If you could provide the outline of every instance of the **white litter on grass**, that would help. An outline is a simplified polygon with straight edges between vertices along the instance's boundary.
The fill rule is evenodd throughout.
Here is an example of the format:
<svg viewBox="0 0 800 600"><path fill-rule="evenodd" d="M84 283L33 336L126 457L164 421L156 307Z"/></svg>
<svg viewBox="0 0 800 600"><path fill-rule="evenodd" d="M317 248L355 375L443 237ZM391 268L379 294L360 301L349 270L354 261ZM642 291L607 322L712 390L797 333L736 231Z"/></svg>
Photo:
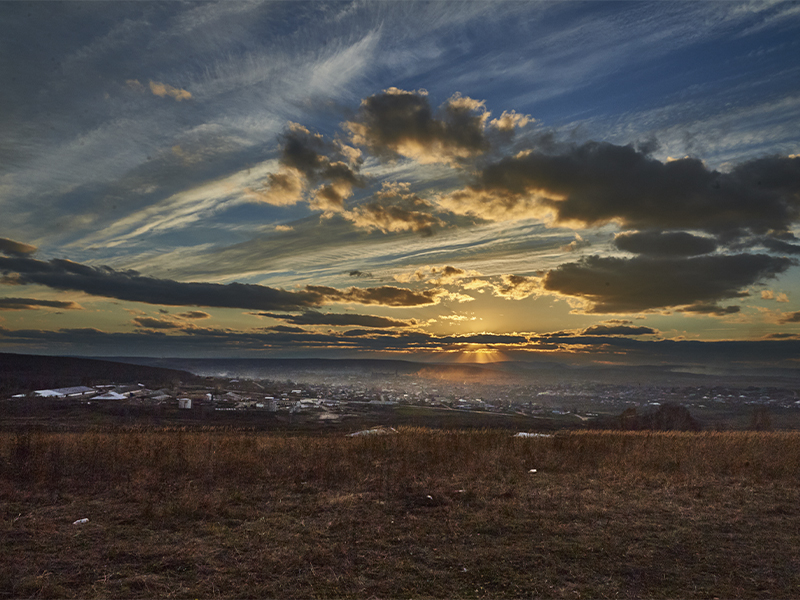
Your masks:
<svg viewBox="0 0 800 600"><path fill-rule="evenodd" d="M550 434L519 432L512 437L525 438L551 438L554 436Z"/></svg>
<svg viewBox="0 0 800 600"><path fill-rule="evenodd" d="M81 525L89 522L89 519L87 518L81 518L83 519L79 519L73 522L73 525Z"/></svg>
<svg viewBox="0 0 800 600"><path fill-rule="evenodd" d="M532 473L536 473L537 471L537 469L533 468L535 469L531 469L527 472Z"/></svg>
<svg viewBox="0 0 800 600"><path fill-rule="evenodd" d="M362 436L369 435L379 435L398 434L397 430L393 428L374 428L372 429L364 430L348 434L348 437Z"/></svg>

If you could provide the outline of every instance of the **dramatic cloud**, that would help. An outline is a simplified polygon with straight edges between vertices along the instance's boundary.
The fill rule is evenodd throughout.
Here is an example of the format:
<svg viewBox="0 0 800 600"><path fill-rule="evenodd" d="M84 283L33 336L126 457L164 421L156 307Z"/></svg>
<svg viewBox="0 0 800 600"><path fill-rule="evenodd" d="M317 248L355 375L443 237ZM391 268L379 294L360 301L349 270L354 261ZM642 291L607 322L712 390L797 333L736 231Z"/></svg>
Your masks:
<svg viewBox="0 0 800 600"><path fill-rule="evenodd" d="M296 204L302 200L305 187L305 180L300 172L295 169L283 168L280 172L268 175L264 190L255 190L250 188L246 189L248 196L256 200L277 206L284 206ZM279 225L275 229L284 232L293 228Z"/></svg>
<svg viewBox="0 0 800 600"><path fill-rule="evenodd" d="M480 290L487 288L491 290L492 295L509 300L521 300L532 295L538 295L542 290L540 277L531 277L509 274L500 275L500 282L488 279L476 277L460 284L463 289L468 290ZM475 271L463 272L461 277L470 276L480 276L481 274Z"/></svg>
<svg viewBox="0 0 800 600"><path fill-rule="evenodd" d="M419 292L392 286L369 288L351 288L343 290L322 286L308 286L302 291L292 292L260 285L235 283L221 284L192 282L186 283L143 276L134 271L117 271L108 267L93 267L61 259L55 259L48 262L27 258L0 258L0 272L14 274L18 283L44 285L55 289L81 291L92 295L157 305L192 306L290 311L334 303L346 303L400 307L436 304L442 299L448 298L463 302L473 299L468 296L453 294L441 289L431 289Z"/></svg>
<svg viewBox="0 0 800 600"><path fill-rule="evenodd" d="M474 277L482 275L476 271L471 271L448 265L442 267L434 266L428 266L422 267L411 273L402 273L394 276L394 279L399 282L425 282L430 285L449 285L454 284L466 277Z"/></svg>
<svg viewBox="0 0 800 600"><path fill-rule="evenodd" d="M800 157L779 156L753 160L737 165L728 174L710 170L698 159L686 158L663 163L631 147L589 141L560 154L526 151L487 166L478 174L476 182L467 188L441 197L442 205L454 211L491 219L541 216L545 210L551 212L557 223L585 227L614 222L626 227L646 229L694 229L720 234L745 230L759 234L785 231L800 215Z"/></svg>
<svg viewBox="0 0 800 600"><path fill-rule="evenodd" d="M359 288L351 287L344 291L329 287L308 285L305 289L309 292L317 295L320 304L329 303L353 303L369 305L379 305L397 307L407 307L437 304L441 299L446 298L454 299L461 302L472 300L469 296L452 294L442 289L429 289L417 292L408 289L391 286L385 286L373 288Z"/></svg>
<svg viewBox="0 0 800 600"><path fill-rule="evenodd" d="M767 250L777 253L795 255L800 254L800 244L794 243L785 240L788 239L794 241L798 241L794 235L789 234L788 236L780 236L786 239L781 239L777 236L771 237L764 237L758 240Z"/></svg>
<svg viewBox="0 0 800 600"><path fill-rule="evenodd" d="M326 142L322 135L312 132L305 127L296 123L290 123L282 136L282 150L280 158L281 171L269 175L263 190L247 190L252 196L269 204L278 205L288 205L296 203L304 199L307 184L321 184L311 194L309 201L312 208L330 212L343 211L344 201L352 195L353 188L363 186L366 182L358 172L361 161L359 151L346 145Z"/></svg>
<svg viewBox="0 0 800 600"><path fill-rule="evenodd" d="M77 303L69 301L61 301L45 300L26 298L0 298L0 311L21 310L26 310L44 308L53 308L71 310L81 309L82 307Z"/></svg>
<svg viewBox="0 0 800 600"><path fill-rule="evenodd" d="M800 323L800 311L795 311L788 313L784 313L780 319L779 318L779 323L783 324L794 323Z"/></svg>
<svg viewBox="0 0 800 600"><path fill-rule="evenodd" d="M508 299L520 300L541 292L541 279L534 277L529 277L514 275L503 275L501 278L501 284L492 286L494 295Z"/></svg>
<svg viewBox="0 0 800 600"><path fill-rule="evenodd" d="M763 339L768 340L783 340L785 339L800 340L800 334L786 333L774 333L763 336Z"/></svg>
<svg viewBox="0 0 800 600"><path fill-rule="evenodd" d="M135 317L133 320L138 326L155 329L190 329L196 327L191 321L208 319L212 316L204 311L188 311L183 313L171 314L164 309L160 309L159 313L169 316L162 318L154 318L143 314Z"/></svg>
<svg viewBox="0 0 800 600"><path fill-rule="evenodd" d="M628 313L668 307L707 307L725 299L747 296L746 287L778 275L794 264L793 260L763 255L738 254L705 256L683 259L657 259L641 256L630 259L589 256L577 262L564 264L546 273L542 281L544 289L569 296L581 298L589 302L588 313ZM716 311L725 310L715 307Z"/></svg>
<svg viewBox="0 0 800 600"><path fill-rule="evenodd" d="M736 305L721 306L713 303L701 303L681 308L682 312L709 315L722 316L739 313L741 311L741 307Z"/></svg>
<svg viewBox="0 0 800 600"><path fill-rule="evenodd" d="M401 156L413 159L421 163L441 163L455 164L460 160L485 152L490 147L484 131L489 115L482 102L456 94L441 106L438 114L434 114L424 91L405 91L390 87L382 93L371 96L363 100L357 117L346 124L354 144L367 147L374 155L388 160ZM520 123L521 118L508 116L501 122L504 127Z"/></svg>
<svg viewBox="0 0 800 600"><path fill-rule="evenodd" d="M498 119L494 119L489 122L491 126L501 131L508 132L512 131L516 128L522 128L534 120L528 115L517 114L513 109L512 111L504 111Z"/></svg>
<svg viewBox="0 0 800 600"><path fill-rule="evenodd" d="M178 329L184 326L180 323L169 319L161 319L150 317L135 317L133 320L138 326L151 329Z"/></svg>
<svg viewBox="0 0 800 600"><path fill-rule="evenodd" d="M694 256L712 253L716 250L717 244L714 240L684 232L669 232L651 231L649 232L628 232L617 234L614 239L614 243L617 248L624 251L651 256L677 257L686 256Z"/></svg>
<svg viewBox="0 0 800 600"><path fill-rule="evenodd" d="M0 238L0 253L13 256L25 256L36 252L37 248L34 246L5 238Z"/></svg>
<svg viewBox="0 0 800 600"><path fill-rule="evenodd" d="M307 311L298 315L285 315L273 313L256 313L260 316L273 318L297 325L356 326L374 328L408 327L416 324L414 320L403 320L371 315L327 313L322 313L315 311Z"/></svg>
<svg viewBox="0 0 800 600"><path fill-rule="evenodd" d="M45 285L54 289L80 291L93 295L143 303L179 306L198 306L223 307L263 310L293 310L319 305L320 295L307 292L290 292L258 285L233 283L225 285L206 283L185 283L143 276L134 271L119 271L106 267L93 267L58 258L47 262L28 258L0 258L0 271L15 273L21 283Z"/></svg>
<svg viewBox="0 0 800 600"><path fill-rule="evenodd" d="M209 313L202 311L188 311L188 312L177 314L179 315L175 315L180 318L196 320L199 319L207 319L211 317Z"/></svg>
<svg viewBox="0 0 800 600"><path fill-rule="evenodd" d="M360 205L349 211L343 212L342 216L351 221L357 227L369 230L376 229L383 232L410 231L418 232L427 235L432 235L434 227L443 227L446 223L432 213L436 208L433 204L416 196L408 191L408 184L398 183L383 183L383 189L376 193L373 201Z"/></svg>
<svg viewBox="0 0 800 600"><path fill-rule="evenodd" d="M659 333L653 328L642 326L636 326L614 323L604 323L586 328L581 334L585 336L628 335L653 335Z"/></svg>

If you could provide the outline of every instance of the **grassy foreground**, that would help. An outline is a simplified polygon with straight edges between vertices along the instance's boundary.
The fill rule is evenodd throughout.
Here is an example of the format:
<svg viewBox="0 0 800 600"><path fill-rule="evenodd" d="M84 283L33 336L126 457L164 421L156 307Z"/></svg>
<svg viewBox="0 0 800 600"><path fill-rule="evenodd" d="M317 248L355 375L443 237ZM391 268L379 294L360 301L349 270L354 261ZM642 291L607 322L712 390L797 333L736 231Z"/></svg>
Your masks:
<svg viewBox="0 0 800 600"><path fill-rule="evenodd" d="M514 439L507 431L444 431L404 428L396 436L287 436L224 431L129 431L70 433L0 433L0 597L641 597L798 597L800 593L800 433L660 433L574 432L547 438Z"/></svg>

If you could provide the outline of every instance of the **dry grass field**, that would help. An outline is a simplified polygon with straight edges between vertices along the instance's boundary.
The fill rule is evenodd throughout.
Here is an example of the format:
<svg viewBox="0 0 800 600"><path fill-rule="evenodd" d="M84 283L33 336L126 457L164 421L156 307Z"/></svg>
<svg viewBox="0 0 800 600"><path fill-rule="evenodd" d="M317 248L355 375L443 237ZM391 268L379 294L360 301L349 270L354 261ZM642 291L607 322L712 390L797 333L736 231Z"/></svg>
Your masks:
<svg viewBox="0 0 800 600"><path fill-rule="evenodd" d="M242 431L136 429L75 433L43 432L0 433L0 597L358 597L586 597L795 598L800 596L800 433L713 433L577 432L521 439L499 430L455 431L403 428L395 435L369 436L268 434Z"/></svg>

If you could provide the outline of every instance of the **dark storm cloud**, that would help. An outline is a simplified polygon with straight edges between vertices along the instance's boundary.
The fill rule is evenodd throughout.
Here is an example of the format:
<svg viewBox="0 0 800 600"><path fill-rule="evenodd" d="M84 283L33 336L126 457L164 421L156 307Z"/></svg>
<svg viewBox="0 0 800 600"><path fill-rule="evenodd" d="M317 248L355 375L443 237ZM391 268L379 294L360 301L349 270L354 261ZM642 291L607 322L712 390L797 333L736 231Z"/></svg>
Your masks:
<svg viewBox="0 0 800 600"><path fill-rule="evenodd" d="M317 295L320 304L329 303L355 303L369 305L380 305L396 307L407 307L437 304L442 296L448 294L444 289L431 289L418 292L393 286L385 286L374 288L358 288L352 287L345 290L340 290L325 286L314 286L310 285L305 287L306 291Z"/></svg>
<svg viewBox="0 0 800 600"><path fill-rule="evenodd" d="M342 209L345 201L352 193L353 187L361 187L365 185L365 180L359 172L361 161L359 152L353 148L325 141L321 135L313 133L307 128L292 122L281 137L282 151L279 159L281 170L268 176L264 191L251 191L252 195L270 204L281 205L293 204L301 200L307 184L320 184L312 194L310 200L312 207L328 211L338 211Z"/></svg>
<svg viewBox="0 0 800 600"><path fill-rule="evenodd" d="M284 315L273 313L256 313L260 316L268 317L299 325L355 326L376 328L407 327L415 324L415 322L371 315L326 313L322 313L315 311L308 311L298 315Z"/></svg>
<svg viewBox="0 0 800 600"><path fill-rule="evenodd" d="M202 311L189 311L187 312L181 313L175 316L186 319L194 319L192 320L201 319L206 319L212 317L209 313Z"/></svg>
<svg viewBox="0 0 800 600"><path fill-rule="evenodd" d="M420 233L424 235L433 235L434 228L444 226L445 222L432 213L437 209L433 204L409 192L407 185L399 184L384 184L383 189L375 194L374 200L360 205L349 211L343 213L344 217L352 222L359 228L370 230L376 229L384 233L400 231L411 231Z"/></svg>
<svg viewBox="0 0 800 600"><path fill-rule="evenodd" d="M783 324L792 323L800 323L800 311L796 311L794 312L786 313L779 319L779 323Z"/></svg>
<svg viewBox="0 0 800 600"><path fill-rule="evenodd" d="M61 301L43 300L27 298L0 298L0 311L21 310L44 308L54 308L71 310L83 308L79 304L69 301Z"/></svg>
<svg viewBox="0 0 800 600"><path fill-rule="evenodd" d="M670 232L648 231L646 232L628 232L617 234L614 239L614 244L618 249L632 253L653 256L677 257L684 256L694 256L708 254L716 250L717 244L714 240L684 232Z"/></svg>
<svg viewBox="0 0 800 600"><path fill-rule="evenodd" d="M531 213L547 209L553 212L558 223L596 226L615 221L626 227L646 229L695 229L717 234L742 230L758 234L785 230L800 217L800 157L775 156L741 163L728 173L709 170L699 159L685 158L663 163L631 147L589 141L559 154L548 154L536 151L505 158L484 168L473 185L445 197L446 204L455 210L496 219L504 215Z"/></svg>
<svg viewBox="0 0 800 600"><path fill-rule="evenodd" d="M36 252L37 248L34 246L5 238L0 238L0 253L15 256L24 256Z"/></svg>
<svg viewBox="0 0 800 600"><path fill-rule="evenodd" d="M269 327L265 330L284 333L304 333L307 331L300 327L294 327L282 325L275 326Z"/></svg>
<svg viewBox="0 0 800 600"><path fill-rule="evenodd" d="M796 262L786 258L763 255L736 254L703 256L683 259L656 259L639 255L630 259L589 256L577 262L564 264L546 273L542 280L543 289L587 300L591 303L588 309L589 313L624 313L644 311L650 309L699 305L714 305L721 300L746 296L744 288L780 274Z"/></svg>
<svg viewBox="0 0 800 600"><path fill-rule="evenodd" d="M760 239L759 242L768 250L775 253L788 254L796 255L800 253L800 244L794 244L784 240L769 236ZM796 241L796 239L793 235L789 238Z"/></svg>
<svg viewBox="0 0 800 600"><path fill-rule="evenodd" d="M117 271L109 267L93 267L61 259L54 259L47 262L23 257L0 257L0 273L13 273L15 282L23 284L40 284L54 289L80 291L91 295L149 304L179 306L198 306L260 310L292 311L333 303L349 303L394 306L416 306L436 304L447 291L435 289L418 292L392 286L369 288L350 288L343 290L322 286L307 286L304 290L292 292L260 285L239 283L221 284L192 282L186 283L143 276L135 271Z"/></svg>
<svg viewBox="0 0 800 600"><path fill-rule="evenodd" d="M321 135L312 133L304 127L297 125L291 125L282 137L282 150L280 160L282 165L298 170L307 178L313 181L328 180L342 180L354 185L360 184L363 179L344 161L345 157L340 155L332 160L330 155L338 153L337 148L323 139Z"/></svg>
<svg viewBox="0 0 800 600"><path fill-rule="evenodd" d="M263 310L294 310L318 305L321 301L318 294L306 292L290 292L259 285L234 283L224 285L208 283L185 283L143 276L134 271L117 271L108 267L94 267L61 259L54 259L47 262L28 258L0 258L0 271L16 273L20 283L44 285L54 289L80 291L93 295L141 303L180 306L198 306L221 307Z"/></svg>
<svg viewBox="0 0 800 600"><path fill-rule="evenodd" d="M722 316L731 314L735 314L741 311L741 307L736 305L721 306L717 304L709 303L700 303L682 308L682 312Z"/></svg>
<svg viewBox="0 0 800 600"><path fill-rule="evenodd" d="M653 335L659 333L650 327L640 326L635 326L620 324L599 324L588 328L583 331L581 335L588 336L599 336L622 335Z"/></svg>
<svg viewBox="0 0 800 600"><path fill-rule="evenodd" d="M151 329L178 329L182 327L182 325L175 321L167 319L161 319L150 317L143 317L135 317L133 320L138 326Z"/></svg>
<svg viewBox="0 0 800 600"><path fill-rule="evenodd" d="M357 117L345 125L351 131L353 144L367 147L375 156L387 159L403 156L416 159L420 162L444 162L448 163L485 152L489 145L485 133L485 124L489 115L483 107L483 103L456 95L443 104L436 115L432 109L426 95L419 92L391 88L363 100Z"/></svg>

